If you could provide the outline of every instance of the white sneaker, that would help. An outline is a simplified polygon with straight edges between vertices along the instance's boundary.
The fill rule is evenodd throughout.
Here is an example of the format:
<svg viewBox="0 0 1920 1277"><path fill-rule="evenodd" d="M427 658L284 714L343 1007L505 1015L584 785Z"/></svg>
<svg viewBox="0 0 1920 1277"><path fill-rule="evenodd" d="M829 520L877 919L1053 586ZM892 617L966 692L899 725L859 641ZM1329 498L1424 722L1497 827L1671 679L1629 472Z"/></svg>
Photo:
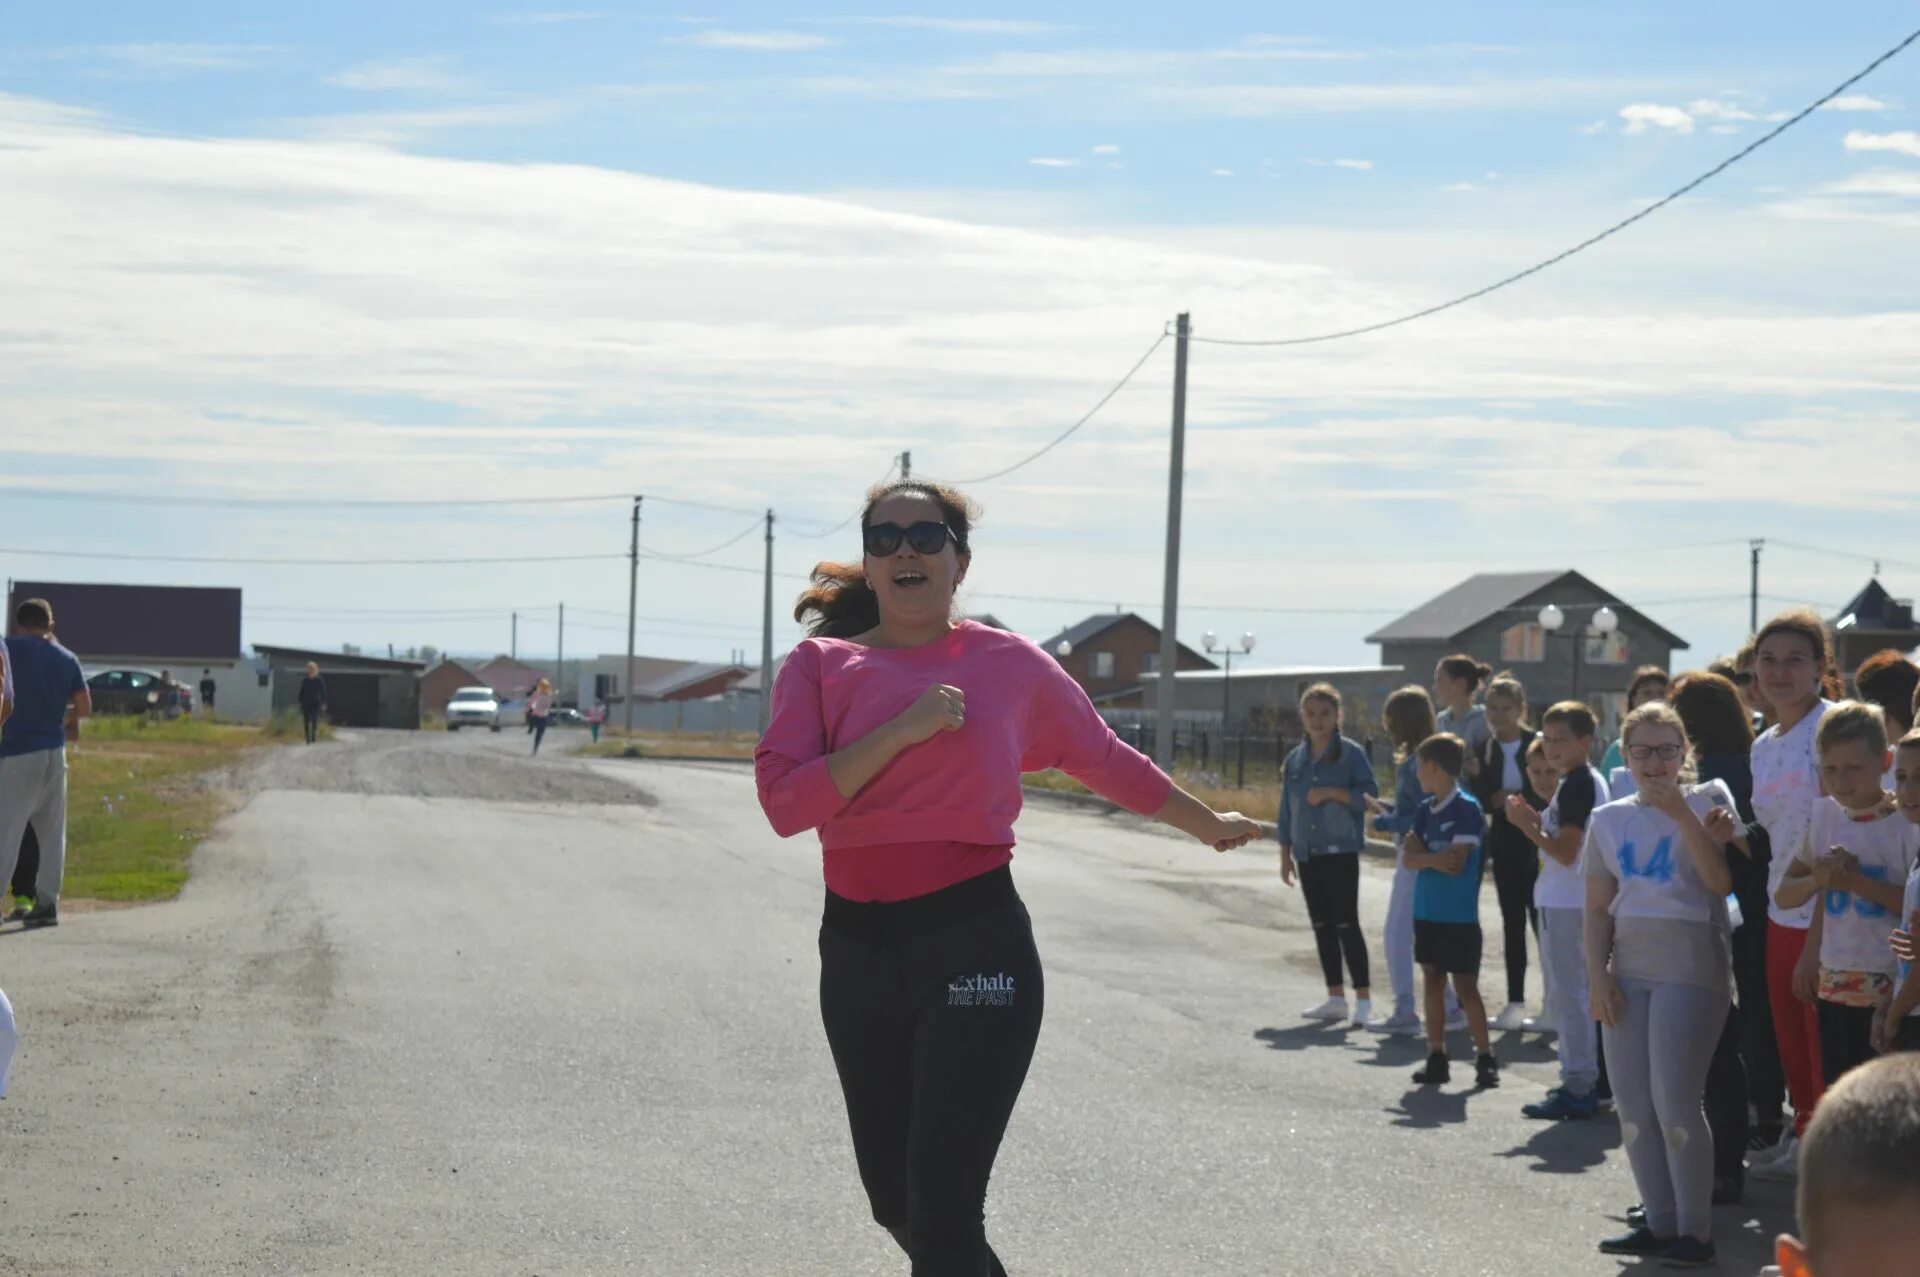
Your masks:
<svg viewBox="0 0 1920 1277"><path fill-rule="evenodd" d="M1351 1022L1352 1027L1361 1028L1371 1028L1378 1022L1375 1017L1370 999L1356 999L1353 1006Z"/></svg>
<svg viewBox="0 0 1920 1277"><path fill-rule="evenodd" d="M1349 1015L1348 1001L1343 997L1329 997L1324 1003L1302 1012L1304 1018L1327 1021L1338 1021L1347 1019Z"/></svg>
<svg viewBox="0 0 1920 1277"><path fill-rule="evenodd" d="M1798 1169L1797 1165L1799 1141L1795 1138L1790 1146L1778 1156L1750 1168L1749 1176L1757 1180L1790 1183L1797 1180Z"/></svg>
<svg viewBox="0 0 1920 1277"><path fill-rule="evenodd" d="M1387 1018L1375 1020L1369 1027L1375 1031L1394 1036L1418 1036L1424 1031L1419 1015L1410 1012L1404 1013L1397 1012Z"/></svg>
<svg viewBox="0 0 1920 1277"><path fill-rule="evenodd" d="M1527 1019L1524 1003L1510 1002L1491 1022L1491 1028L1501 1031L1514 1031L1522 1028Z"/></svg>
<svg viewBox="0 0 1920 1277"><path fill-rule="evenodd" d="M1468 1026L1468 1021L1463 1010L1455 1009L1448 1016L1445 1022L1445 1031L1452 1032L1465 1030Z"/></svg>

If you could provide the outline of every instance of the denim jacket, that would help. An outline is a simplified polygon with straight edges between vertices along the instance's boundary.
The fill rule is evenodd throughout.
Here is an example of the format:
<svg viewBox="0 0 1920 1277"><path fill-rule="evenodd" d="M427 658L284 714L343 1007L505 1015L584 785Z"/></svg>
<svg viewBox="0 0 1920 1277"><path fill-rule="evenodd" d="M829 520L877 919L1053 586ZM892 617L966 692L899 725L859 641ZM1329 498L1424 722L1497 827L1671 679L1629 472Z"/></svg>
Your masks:
<svg viewBox="0 0 1920 1277"><path fill-rule="evenodd" d="M1375 827L1382 832L1393 834L1397 842L1411 831L1419 805L1428 800L1418 780L1418 759L1410 753L1397 764L1395 776L1395 796L1390 812L1375 817Z"/></svg>
<svg viewBox="0 0 1920 1277"><path fill-rule="evenodd" d="M1378 795L1378 784L1363 748L1342 736L1331 758L1308 759L1308 742L1295 747L1283 763L1280 806L1276 821L1277 838L1281 845L1290 847L1296 863L1317 854L1358 853L1364 842L1365 795ZM1309 790L1318 787L1345 788L1349 793L1349 803L1311 805L1305 800Z"/></svg>

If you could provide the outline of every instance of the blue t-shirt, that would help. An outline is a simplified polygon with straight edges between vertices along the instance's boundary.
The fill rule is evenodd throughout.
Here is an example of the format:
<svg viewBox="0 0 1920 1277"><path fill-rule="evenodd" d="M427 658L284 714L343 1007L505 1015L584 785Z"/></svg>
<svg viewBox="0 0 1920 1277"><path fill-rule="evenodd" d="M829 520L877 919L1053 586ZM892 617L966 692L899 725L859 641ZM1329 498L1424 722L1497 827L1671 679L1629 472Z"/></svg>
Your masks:
<svg viewBox="0 0 1920 1277"><path fill-rule="evenodd" d="M1465 843L1471 846L1464 869L1456 876L1433 869L1420 869L1415 884L1413 915L1419 921L1478 924L1479 918L1478 898L1482 866L1482 846L1487 827L1485 816L1476 799L1458 788L1444 806L1436 810L1431 799L1419 805L1411 832L1420 837L1428 853L1437 853Z"/></svg>
<svg viewBox="0 0 1920 1277"><path fill-rule="evenodd" d="M31 636L18 636L5 639L13 678L14 712L0 731L0 758L65 748L64 719L73 696L86 688L85 678L78 658L54 640Z"/></svg>

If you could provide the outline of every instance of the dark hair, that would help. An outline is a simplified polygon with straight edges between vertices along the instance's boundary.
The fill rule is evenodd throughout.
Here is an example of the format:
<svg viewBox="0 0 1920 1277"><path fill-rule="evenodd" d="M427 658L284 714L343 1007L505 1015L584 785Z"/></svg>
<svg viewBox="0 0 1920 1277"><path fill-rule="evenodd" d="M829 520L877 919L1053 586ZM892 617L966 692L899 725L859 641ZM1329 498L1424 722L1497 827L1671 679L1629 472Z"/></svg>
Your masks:
<svg viewBox="0 0 1920 1277"><path fill-rule="evenodd" d="M1824 623L1816 612L1808 608L1796 608L1775 616L1767 622L1753 638L1756 664L1758 649L1771 636L1783 633L1799 637L1808 644L1820 671L1819 694L1834 700L1842 698L1845 692L1836 668L1830 638Z"/></svg>
<svg viewBox="0 0 1920 1277"><path fill-rule="evenodd" d="M16 608L14 619L16 626L25 629L46 629L51 627L53 622L53 612L51 606L45 599L32 598L23 601Z"/></svg>
<svg viewBox="0 0 1920 1277"><path fill-rule="evenodd" d="M848 638L872 630L881 621L877 597L867 577L863 558L852 562L820 561L810 573L812 584L799 597L794 610L794 619L806 626L810 637ZM970 555L970 530L979 517L979 507L966 495L946 484L902 480L870 488L859 519L863 533L877 505L894 496L906 495L924 498L940 508L957 555Z"/></svg>
<svg viewBox="0 0 1920 1277"><path fill-rule="evenodd" d="M1466 654L1456 654L1443 658L1439 663L1439 667L1448 677L1466 682L1469 696L1494 673L1490 665Z"/></svg>
<svg viewBox="0 0 1920 1277"><path fill-rule="evenodd" d="M1841 1208L1895 1207L1910 1212L1920 1208L1920 1053L1902 1052L1876 1059L1853 1069L1824 1094L1806 1131L1800 1152L1796 1210L1802 1241L1811 1254L1829 1243Z"/></svg>
<svg viewBox="0 0 1920 1277"><path fill-rule="evenodd" d="M1670 677L1666 669L1653 665L1643 665L1635 670L1628 684L1627 699L1629 707L1633 707L1634 698L1646 683L1659 682L1663 687L1670 686Z"/></svg>
<svg viewBox="0 0 1920 1277"><path fill-rule="evenodd" d="M1881 706L1900 726L1902 735L1913 726L1916 693L1920 693L1920 667L1897 650L1889 648L1875 653L1862 662L1854 674L1855 687L1860 698Z"/></svg>
<svg viewBox="0 0 1920 1277"><path fill-rule="evenodd" d="M1551 706L1542 717L1543 725L1563 724L1578 739L1591 740L1597 731L1597 723L1593 711L1584 703L1576 701L1562 701Z"/></svg>
<svg viewBox="0 0 1920 1277"><path fill-rule="evenodd" d="M1738 670L1733 658L1723 657L1716 658L1708 664L1706 672L1720 676L1732 681L1736 678Z"/></svg>
<svg viewBox="0 0 1920 1277"><path fill-rule="evenodd" d="M1431 699L1425 688L1410 684L1391 693L1383 705L1382 725L1401 758L1411 755L1425 739L1433 734L1435 714Z"/></svg>
<svg viewBox="0 0 1920 1277"><path fill-rule="evenodd" d="M1699 755L1734 754L1745 756L1750 753L1753 739L1751 720L1733 680L1714 672L1691 671L1681 674L1671 685L1670 702L1684 724L1686 734Z"/></svg>
<svg viewBox="0 0 1920 1277"><path fill-rule="evenodd" d="M1465 742L1459 737L1449 732L1430 736L1421 742L1415 752L1419 761L1435 763L1449 776L1457 779L1464 769L1467 753Z"/></svg>

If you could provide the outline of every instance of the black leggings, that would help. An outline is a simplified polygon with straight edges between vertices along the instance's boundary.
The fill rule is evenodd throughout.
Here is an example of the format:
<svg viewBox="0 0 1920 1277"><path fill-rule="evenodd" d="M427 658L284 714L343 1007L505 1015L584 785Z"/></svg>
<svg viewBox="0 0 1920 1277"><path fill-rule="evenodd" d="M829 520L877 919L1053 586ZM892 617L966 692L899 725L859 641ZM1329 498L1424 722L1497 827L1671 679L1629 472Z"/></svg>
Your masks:
<svg viewBox="0 0 1920 1277"><path fill-rule="evenodd" d="M1825 1087L1830 1089L1850 1070L1872 1060L1876 1055L1871 1040L1872 1008L1838 1004L1823 999L1816 1003L1820 1063Z"/></svg>
<svg viewBox="0 0 1920 1277"><path fill-rule="evenodd" d="M548 716L530 716L528 719L529 729L534 736L532 752L536 754L538 753L550 720Z"/></svg>
<svg viewBox="0 0 1920 1277"><path fill-rule="evenodd" d="M302 713L306 743L310 744L316 741L319 722L321 711L317 709L303 709Z"/></svg>
<svg viewBox="0 0 1920 1277"><path fill-rule="evenodd" d="M1517 847L1503 843L1494 845L1491 860L1502 920L1508 1003L1525 1002L1525 980L1528 963L1528 935L1530 928L1537 937L1538 917L1533 904L1534 885L1538 870L1538 851L1529 841Z"/></svg>
<svg viewBox="0 0 1920 1277"><path fill-rule="evenodd" d="M1743 896L1740 901L1745 922L1732 935L1732 954L1741 1036L1740 1048L1748 1084L1750 1101L1758 1124L1776 1134L1784 1119L1785 1083L1776 1040L1766 976L1766 901L1763 893L1752 904Z"/></svg>
<svg viewBox="0 0 1920 1277"><path fill-rule="evenodd" d="M1320 853L1298 862L1299 879L1313 929L1326 985L1330 988L1342 986L1342 955L1355 988L1370 988L1368 949L1358 920L1359 856L1353 853Z"/></svg>
<svg viewBox="0 0 1920 1277"><path fill-rule="evenodd" d="M1749 1127L1748 1106L1748 1080L1741 1052L1743 1033L1741 1008L1734 1007L1723 1024L1705 1080L1704 1103L1705 1118L1713 1139L1715 1176L1723 1178L1737 1178L1743 1173Z"/></svg>
<svg viewBox="0 0 1920 1277"><path fill-rule="evenodd" d="M984 1235L984 1204L992 1166L1031 1061L1042 1018L1045 985L1028 915L1004 867L926 896L890 904L860 904L829 894L820 936L822 1017L846 1103L857 1165L874 1216L908 1254L913 1277L1007 1277Z"/></svg>

